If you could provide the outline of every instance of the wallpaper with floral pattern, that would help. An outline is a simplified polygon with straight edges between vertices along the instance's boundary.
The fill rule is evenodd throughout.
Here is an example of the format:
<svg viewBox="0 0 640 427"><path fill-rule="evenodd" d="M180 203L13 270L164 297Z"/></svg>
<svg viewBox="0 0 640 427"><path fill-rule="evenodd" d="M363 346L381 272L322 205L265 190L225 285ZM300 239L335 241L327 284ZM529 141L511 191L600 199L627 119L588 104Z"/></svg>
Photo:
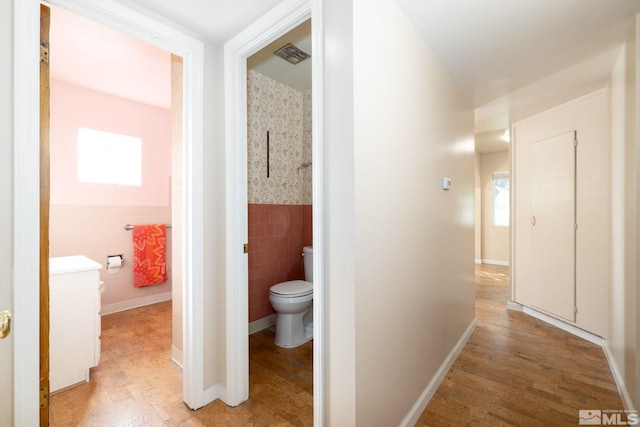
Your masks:
<svg viewBox="0 0 640 427"><path fill-rule="evenodd" d="M263 204L304 205L312 203L311 160L311 92L303 93L249 69L248 77L248 202ZM267 131L269 131L269 175L267 178ZM306 168L302 164L310 164Z"/></svg>

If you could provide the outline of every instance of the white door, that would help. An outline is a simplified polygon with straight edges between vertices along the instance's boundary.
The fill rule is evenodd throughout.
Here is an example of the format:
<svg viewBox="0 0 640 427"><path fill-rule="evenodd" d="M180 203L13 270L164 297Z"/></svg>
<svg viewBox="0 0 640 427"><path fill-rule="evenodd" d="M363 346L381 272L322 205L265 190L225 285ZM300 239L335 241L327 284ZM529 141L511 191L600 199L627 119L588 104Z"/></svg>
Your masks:
<svg viewBox="0 0 640 427"><path fill-rule="evenodd" d="M0 98L0 134L2 138L0 145L0 261L0 305L0 311L13 311L13 303L11 270L13 242L12 223L13 202L12 187L13 178L12 173L13 168L12 137L12 116L11 111L12 97L7 95L11 92L12 79L8 73L5 77L1 70L2 77L0 81L0 93L8 94ZM4 339L0 339L0 426L12 426L13 423L13 333ZM4 1L0 3L0 54L4 64L11 64L12 58L12 52L11 47L13 20L12 2Z"/></svg>
<svg viewBox="0 0 640 427"><path fill-rule="evenodd" d="M519 245L529 243L529 256L518 267L523 274L519 274L517 285L518 302L572 322L575 322L575 283L576 181L575 131L529 143L529 216L527 224L518 224L521 231Z"/></svg>
<svg viewBox="0 0 640 427"><path fill-rule="evenodd" d="M13 350L13 337L10 333L6 338L0 340L0 426L8 426L13 425L13 362L12 358ZM12 304L11 279L10 268L0 268L0 312L6 311L12 312ZM7 221L0 221L0 255L10 254L12 245L11 232L11 223ZM10 170L10 162L11 156L0 156L0 169ZM4 218L6 214L10 213L12 203L10 202L0 207L0 217ZM0 200L4 200L11 201L11 194L4 193L6 189L3 185L0 189Z"/></svg>

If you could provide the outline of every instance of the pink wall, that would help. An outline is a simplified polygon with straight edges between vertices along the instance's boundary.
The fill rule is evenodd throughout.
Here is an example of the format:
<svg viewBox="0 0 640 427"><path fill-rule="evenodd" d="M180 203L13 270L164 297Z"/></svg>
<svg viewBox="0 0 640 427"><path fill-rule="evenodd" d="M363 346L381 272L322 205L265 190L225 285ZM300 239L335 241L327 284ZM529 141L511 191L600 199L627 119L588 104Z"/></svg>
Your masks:
<svg viewBox="0 0 640 427"><path fill-rule="evenodd" d="M53 80L51 86L51 204L165 206L169 204L171 161L171 115L170 111ZM81 127L142 138L142 187L137 187L102 184L80 183L77 178L77 133ZM118 164L114 164L113 168L118 168Z"/></svg>
<svg viewBox="0 0 640 427"><path fill-rule="evenodd" d="M108 95L54 80L51 84L51 184L50 245L51 257L75 255L84 255L102 264L101 278L105 283L105 291L102 298L102 305L123 303L140 298L147 298L157 294L171 292L171 232L169 228L167 239L168 269L169 281L164 284L140 288L133 288L132 232L123 229L125 223L171 223L170 181L171 167L171 111ZM79 183L77 179L77 127L86 127L110 132L142 137L142 188L115 185ZM109 275L105 269L107 255L124 253L125 264L119 274Z"/></svg>
<svg viewBox="0 0 640 427"><path fill-rule="evenodd" d="M301 255L303 246L310 246L312 242L312 228L311 205L293 205L249 204L248 212L249 230L249 323L275 313L269 302L269 288L278 283L291 280L304 280L303 259Z"/></svg>

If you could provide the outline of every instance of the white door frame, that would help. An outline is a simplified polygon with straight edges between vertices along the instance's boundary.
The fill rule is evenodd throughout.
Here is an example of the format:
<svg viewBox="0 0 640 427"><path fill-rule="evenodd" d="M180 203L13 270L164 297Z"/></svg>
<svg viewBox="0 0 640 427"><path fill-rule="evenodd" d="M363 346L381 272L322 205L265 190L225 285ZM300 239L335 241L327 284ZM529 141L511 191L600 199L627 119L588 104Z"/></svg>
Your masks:
<svg viewBox="0 0 640 427"><path fill-rule="evenodd" d="M34 266L39 258L39 98L39 64L40 0L14 0L14 218L14 365L15 386L14 391L14 422L18 425L39 425L39 271ZM144 14L111 0L48 0L53 4L121 31L182 57L184 62L183 121L184 190L183 207L184 216L183 277L184 290L183 309L184 338L183 343L183 399L189 407L196 409L204 405L203 216L203 158L204 46L202 42Z"/></svg>
<svg viewBox="0 0 640 427"><path fill-rule="evenodd" d="M322 155L323 147L323 102L322 78L323 56L322 33L322 2L318 0L284 0L253 24L225 44L226 165L227 267L226 307L227 337L227 385L225 403L236 406L248 398L249 390L248 321L248 260L242 249L244 243L248 242L247 159L247 58L276 39L297 26L312 16L312 61L313 185L313 223L314 265L319 267L314 269L314 355L314 425L323 426L324 404L324 384L323 380L324 336L323 247L323 185L322 181L323 159Z"/></svg>

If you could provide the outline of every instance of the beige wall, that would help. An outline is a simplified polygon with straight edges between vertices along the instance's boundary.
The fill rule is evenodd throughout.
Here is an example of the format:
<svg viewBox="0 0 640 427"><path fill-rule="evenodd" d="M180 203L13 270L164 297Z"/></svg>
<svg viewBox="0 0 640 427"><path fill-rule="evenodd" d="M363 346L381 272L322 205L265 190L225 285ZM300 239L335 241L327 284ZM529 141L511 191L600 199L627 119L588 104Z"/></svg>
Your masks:
<svg viewBox="0 0 640 427"><path fill-rule="evenodd" d="M637 370L637 304L636 243L637 239L636 226L637 158L636 149L638 145L637 114L638 91L636 62L638 57L637 50L637 31L632 31L614 67L609 84L611 132L611 276L611 320L607 343L630 398L636 408L640 407L637 390L638 382L636 374Z"/></svg>
<svg viewBox="0 0 640 427"><path fill-rule="evenodd" d="M482 257L482 192L481 169L481 154L476 151L474 158L474 203L475 233L475 238L474 253L475 263L480 264Z"/></svg>
<svg viewBox="0 0 640 427"><path fill-rule="evenodd" d="M481 258L484 263L504 265L508 265L510 256L510 245L509 243L510 235L508 226L493 226L493 172L509 172L510 167L509 152L505 152L491 153L480 155L481 185L482 198L481 215L482 219L481 244Z"/></svg>
<svg viewBox="0 0 640 427"><path fill-rule="evenodd" d="M13 201L13 151L12 147L13 139L12 75L13 59L12 55L13 35L13 1L1 1L0 6L0 201L0 257L3 261L0 270L0 311L8 310L12 311L12 271L10 267L13 263ZM13 333L5 339L0 341L0 400L0 425L5 426L13 425L13 393L9 392L13 389Z"/></svg>
<svg viewBox="0 0 640 427"><path fill-rule="evenodd" d="M528 192L519 190L527 188L528 176L525 157L519 162L519 144L538 140L576 130L578 137L576 168L576 212L578 228L576 235L576 303L578 310L576 317L576 326L601 336L607 337L609 328L610 266L610 235L609 231L610 199L610 179L611 167L609 163L608 109L606 92L601 90L514 125L515 162L511 177L517 206L527 206L529 201L521 199L527 197ZM517 302L518 290L517 276L527 265L527 232L530 219L529 213L517 208L513 225L515 234L513 262L516 270L514 284Z"/></svg>
<svg viewBox="0 0 640 427"><path fill-rule="evenodd" d="M410 411L457 342L474 319L474 157L473 112L460 91L419 34L393 0L355 0L354 5L354 55L353 59L354 127L353 163L344 167L354 173L352 234L354 238L355 325L356 397L356 426L398 425ZM441 189L441 178L450 177L454 183L450 191ZM379 52L392 52L402 61L391 61ZM329 216L328 221L342 221Z"/></svg>

